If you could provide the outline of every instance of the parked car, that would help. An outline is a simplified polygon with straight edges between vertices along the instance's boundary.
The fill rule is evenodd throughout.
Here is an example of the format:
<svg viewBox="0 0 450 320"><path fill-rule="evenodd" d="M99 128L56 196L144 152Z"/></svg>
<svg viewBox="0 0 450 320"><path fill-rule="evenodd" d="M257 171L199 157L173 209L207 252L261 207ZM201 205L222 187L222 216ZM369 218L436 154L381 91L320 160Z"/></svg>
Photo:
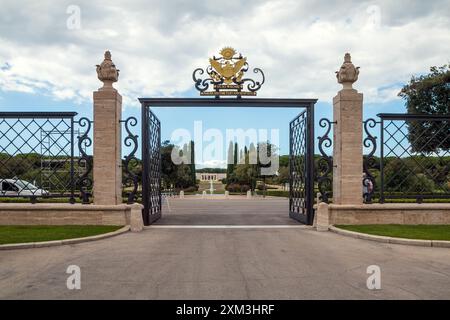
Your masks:
<svg viewBox="0 0 450 320"><path fill-rule="evenodd" d="M49 192L36 186L29 182L24 180L18 179L0 179L0 195L5 196L25 196L23 197L32 196L44 196L49 195Z"/></svg>

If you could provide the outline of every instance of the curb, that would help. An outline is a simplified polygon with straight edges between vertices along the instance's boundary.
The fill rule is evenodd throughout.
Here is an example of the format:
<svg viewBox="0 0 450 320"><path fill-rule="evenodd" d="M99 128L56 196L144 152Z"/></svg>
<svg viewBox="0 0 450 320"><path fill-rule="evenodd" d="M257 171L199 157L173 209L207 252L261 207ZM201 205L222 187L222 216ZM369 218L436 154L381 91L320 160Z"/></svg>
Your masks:
<svg viewBox="0 0 450 320"><path fill-rule="evenodd" d="M38 242L21 243L11 244L6 244L0 245L0 250L26 249L35 248L50 247L55 246L75 244L99 240L111 237L125 233L130 230L130 226L127 225L115 231L98 235L85 237L81 238L74 238L62 240L58 240Z"/></svg>
<svg viewBox="0 0 450 320"><path fill-rule="evenodd" d="M313 229L313 227L308 225L151 225L149 226L144 226L144 230L157 229Z"/></svg>
<svg viewBox="0 0 450 320"><path fill-rule="evenodd" d="M383 236L372 235L368 234L351 231L341 229L330 225L329 230L340 235L361 239L380 242L384 243L397 244L417 246L431 247L450 248L450 241L436 240L422 240L416 239L398 238Z"/></svg>

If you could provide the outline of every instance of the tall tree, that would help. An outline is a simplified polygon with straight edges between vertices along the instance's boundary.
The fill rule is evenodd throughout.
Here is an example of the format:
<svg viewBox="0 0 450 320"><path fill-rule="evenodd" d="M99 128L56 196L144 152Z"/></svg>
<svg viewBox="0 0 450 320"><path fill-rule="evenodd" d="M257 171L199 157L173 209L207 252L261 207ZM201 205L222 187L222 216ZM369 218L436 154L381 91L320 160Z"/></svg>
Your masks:
<svg viewBox="0 0 450 320"><path fill-rule="evenodd" d="M408 113L413 114L450 114L450 65L445 65L441 67L430 67L430 74L422 75L418 77L413 76L408 84L403 87L399 94L399 96L406 100L406 105ZM443 123L439 121L428 122L424 121L408 121L408 139L414 152L421 151L426 153L431 152L439 152L439 150L446 150L450 148L450 139L447 138L450 134L450 126L442 127Z"/></svg>
<svg viewBox="0 0 450 320"><path fill-rule="evenodd" d="M248 163L252 173L251 178L251 188L253 192L256 188L257 178L258 178L259 172L257 161L258 156L257 155L257 151L255 146L252 142L249 147L248 156L247 154L248 159Z"/></svg>
<svg viewBox="0 0 450 320"><path fill-rule="evenodd" d="M192 180L191 173L191 169L189 164L182 164L176 165L172 160L172 152L174 148L181 157L186 150L184 146L182 150L167 140L162 143L161 148L161 173L162 183L164 188L169 188L173 186L179 188L185 188L194 185Z"/></svg>
<svg viewBox="0 0 450 320"><path fill-rule="evenodd" d="M230 140L229 144L227 156L227 182L230 182L231 180L232 174L234 170L234 165L233 146L233 142L231 141Z"/></svg>
<svg viewBox="0 0 450 320"><path fill-rule="evenodd" d="M258 168L259 176L263 178L264 188L264 197L266 192L266 178L269 172L271 173L270 176L274 176L276 172L279 168L275 168L276 163L272 163L272 159L277 156L277 147L273 144L271 144L269 140L265 142L262 142L257 144L258 156ZM266 159L261 159L261 156ZM269 159L271 161L265 161Z"/></svg>
<svg viewBox="0 0 450 320"><path fill-rule="evenodd" d="M196 185L196 178L195 161L195 145L193 140L191 140L190 145L190 154L191 158L190 165L191 173L193 184L194 185Z"/></svg>
<svg viewBox="0 0 450 320"><path fill-rule="evenodd" d="M248 160L248 149L246 145L244 148L244 159L245 159L244 163L248 164L249 163Z"/></svg>

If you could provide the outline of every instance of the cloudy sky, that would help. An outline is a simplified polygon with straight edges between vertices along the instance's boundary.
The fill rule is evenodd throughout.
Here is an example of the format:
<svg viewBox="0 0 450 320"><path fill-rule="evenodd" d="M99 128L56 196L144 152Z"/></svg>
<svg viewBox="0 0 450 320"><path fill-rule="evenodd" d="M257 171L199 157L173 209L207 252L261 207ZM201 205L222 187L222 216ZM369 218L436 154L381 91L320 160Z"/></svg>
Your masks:
<svg viewBox="0 0 450 320"><path fill-rule="evenodd" d="M364 94L366 112L371 115L381 111L403 111L403 103L397 96L399 89L413 75L427 72L430 66L447 64L450 60L450 1L300 1L296 0L270 1L198 1L142 1L81 1L41 1L2 0L0 15L0 108L22 110L35 106L60 106L88 114L91 107L92 91L101 86L96 77L95 65L101 63L104 50L111 50L114 62L121 71L119 81L115 86L124 97L124 107L127 114L139 114L136 97L172 96L196 96L191 77L194 68L207 66L208 58L225 46L232 46L248 58L250 67L261 67L265 72L267 81L258 95L262 97L298 97L319 99L319 115L329 115L330 101L340 87L336 82L334 71L340 67L345 52L351 52L354 64L361 67L360 79L354 86ZM172 121L165 132L181 124ZM196 110L191 117L205 120ZM160 111L162 121L171 116ZM288 112L279 117L292 118L293 114ZM215 126L213 114L210 119L210 126Z"/></svg>

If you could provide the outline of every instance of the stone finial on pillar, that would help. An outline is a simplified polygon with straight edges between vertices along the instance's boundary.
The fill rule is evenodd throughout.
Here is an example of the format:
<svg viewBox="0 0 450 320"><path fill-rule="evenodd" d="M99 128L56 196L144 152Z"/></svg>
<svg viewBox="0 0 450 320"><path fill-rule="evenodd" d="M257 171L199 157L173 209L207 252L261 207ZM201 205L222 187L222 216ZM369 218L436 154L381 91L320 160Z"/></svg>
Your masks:
<svg viewBox="0 0 450 320"><path fill-rule="evenodd" d="M338 82L339 83L343 85L343 89L353 89L352 84L358 80L359 70L360 67L355 67L351 61L351 57L350 53L346 53L344 57L344 62L341 67L340 70L335 72Z"/></svg>
<svg viewBox="0 0 450 320"><path fill-rule="evenodd" d="M362 138L362 115L363 95L352 88L352 84L358 79L359 71L359 67L355 67L351 61L350 53L346 53L344 62L339 71L336 72L337 81L344 86L333 99L333 117L334 121L333 150L333 203L338 204L362 204L363 186L362 187L363 169Z"/></svg>
<svg viewBox="0 0 450 320"><path fill-rule="evenodd" d="M111 53L106 51L104 60L97 68L98 79L104 83L103 87L98 90L93 92L94 116L94 143L93 166L93 184L94 204L103 205L116 205L122 203L122 179L121 156L121 129L122 97L112 85L118 78L119 73L111 59Z"/></svg>
<svg viewBox="0 0 450 320"><path fill-rule="evenodd" d="M113 83L118 81L119 71L114 64L111 59L111 55L110 51L105 51L104 56L104 60L100 65L96 65L96 68L98 79L103 82L103 87L98 90L115 90L112 85Z"/></svg>

